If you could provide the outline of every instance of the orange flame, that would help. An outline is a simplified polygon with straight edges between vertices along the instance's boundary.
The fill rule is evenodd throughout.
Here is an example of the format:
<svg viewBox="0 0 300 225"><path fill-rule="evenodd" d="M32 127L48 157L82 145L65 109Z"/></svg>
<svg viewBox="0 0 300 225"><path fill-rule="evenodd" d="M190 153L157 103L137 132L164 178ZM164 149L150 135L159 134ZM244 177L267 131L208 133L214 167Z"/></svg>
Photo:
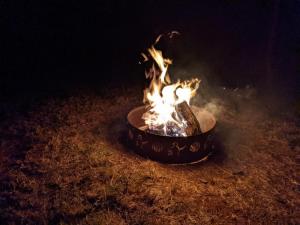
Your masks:
<svg viewBox="0 0 300 225"><path fill-rule="evenodd" d="M185 120L177 113L175 106L185 101L189 104L192 97L196 95L196 92L199 86L200 80L196 78L182 82L179 80L175 83L172 84L168 72L168 67L172 64L172 60L163 57L162 51L158 50L152 45L148 50L151 57L155 62L149 70L145 72L146 78L152 79L151 80L149 87L144 90L144 101L147 110L142 117L150 130L162 130L164 135L167 135L167 125L171 123L176 124L180 129L178 136L186 136L184 129L187 125ZM146 62L149 58L144 54L142 54ZM156 44L161 37L160 35L155 42Z"/></svg>

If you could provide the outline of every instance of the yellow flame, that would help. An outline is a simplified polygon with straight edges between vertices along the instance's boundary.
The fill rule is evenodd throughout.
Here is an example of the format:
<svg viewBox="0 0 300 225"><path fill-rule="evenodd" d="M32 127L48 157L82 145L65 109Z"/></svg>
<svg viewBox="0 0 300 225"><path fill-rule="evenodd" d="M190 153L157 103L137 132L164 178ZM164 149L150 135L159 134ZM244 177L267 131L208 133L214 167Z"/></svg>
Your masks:
<svg viewBox="0 0 300 225"><path fill-rule="evenodd" d="M161 70L160 79L162 83L165 83L165 77L167 72L168 66L168 65L172 64L172 61L169 59L164 59L161 51L155 49L153 45L152 47L148 49L149 52L151 56L155 61L160 69Z"/></svg>
<svg viewBox="0 0 300 225"><path fill-rule="evenodd" d="M167 135L167 127L168 123L176 124L180 128L186 127L186 122L177 112L175 106L185 101L190 105L190 99L195 95L197 90L199 86L200 80L196 78L189 80L181 82L179 80L175 83L172 84L169 76L167 72L168 70L168 66L172 64L172 60L163 57L162 51L156 49L153 45L152 47L148 49L149 54L156 64L154 64L149 70L145 72L147 78L151 79L149 87L144 90L144 102L147 106L147 110L142 117L150 130L160 130L164 132L164 135ZM182 136L186 136L184 129L182 129L181 133L178 135ZM143 58L148 58L145 54L141 54L145 57ZM159 40L161 36L156 39Z"/></svg>

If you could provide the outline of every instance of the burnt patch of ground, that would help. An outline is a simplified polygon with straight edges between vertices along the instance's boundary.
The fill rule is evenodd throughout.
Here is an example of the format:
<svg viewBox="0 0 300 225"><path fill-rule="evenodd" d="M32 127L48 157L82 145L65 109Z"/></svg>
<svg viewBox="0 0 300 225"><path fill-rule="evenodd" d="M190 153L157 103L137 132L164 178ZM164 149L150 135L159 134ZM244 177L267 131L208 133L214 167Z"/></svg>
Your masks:
<svg viewBox="0 0 300 225"><path fill-rule="evenodd" d="M198 164L177 166L160 164L140 157L130 151L119 141L125 126L126 114L131 108L141 104L141 96L133 89L113 90L112 94L104 96L91 93L84 93L62 98L51 98L35 107L30 108L26 114L4 115L0 128L1 143L0 148L0 219L2 224L299 224L299 181L297 177L296 164L299 159L299 148L300 131L296 116L278 116L273 114L254 98L239 98L233 97L227 101L219 101L218 105L221 109L218 118L223 147L223 152L218 152L207 161Z"/></svg>

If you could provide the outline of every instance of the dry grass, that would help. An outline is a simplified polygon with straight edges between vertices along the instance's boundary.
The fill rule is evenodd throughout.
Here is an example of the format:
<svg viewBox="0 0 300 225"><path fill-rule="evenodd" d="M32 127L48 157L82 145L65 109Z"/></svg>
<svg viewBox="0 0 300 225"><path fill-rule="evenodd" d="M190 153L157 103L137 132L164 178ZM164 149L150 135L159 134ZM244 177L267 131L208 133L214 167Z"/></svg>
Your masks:
<svg viewBox="0 0 300 225"><path fill-rule="evenodd" d="M120 135L125 128L125 115L132 107L139 105L141 98L132 90L115 91L112 96L101 97L94 94L81 94L70 98L49 100L25 115L12 117L1 124L0 131L1 140L0 151L1 162L0 171L0 214L1 224L299 224L299 184L297 180L296 161L299 156L300 131L295 117L283 117L268 113L253 99L232 99L218 104L223 107L219 117L220 125L219 129L224 145L224 153L218 152L209 160L199 164L178 166L161 164L139 157L124 147L119 140Z"/></svg>

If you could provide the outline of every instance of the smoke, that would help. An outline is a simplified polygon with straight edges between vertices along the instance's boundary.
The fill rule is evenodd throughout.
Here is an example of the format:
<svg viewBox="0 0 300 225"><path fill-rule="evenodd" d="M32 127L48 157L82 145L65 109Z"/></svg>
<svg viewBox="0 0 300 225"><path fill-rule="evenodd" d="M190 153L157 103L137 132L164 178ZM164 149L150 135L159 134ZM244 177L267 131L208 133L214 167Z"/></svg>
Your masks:
<svg viewBox="0 0 300 225"><path fill-rule="evenodd" d="M210 102L204 105L202 108L207 111L211 113L216 117L214 118L218 118L220 114L221 114L224 109L222 105L218 99L213 99L212 102Z"/></svg>
<svg viewBox="0 0 300 225"><path fill-rule="evenodd" d="M195 105L213 114L217 121L217 131L221 143L225 146L224 151L228 158L235 160L242 168L244 159L251 161L253 155L260 153L256 146L264 146L264 150L268 150L268 147L274 138L273 130L279 117L286 116L293 111L291 105L295 103L290 92L285 92L286 88L281 84L271 83L269 86L265 85L265 70L259 63L261 60L251 53L246 55L242 54L232 55L230 49L225 51L227 47L224 47L224 53L214 46L201 44L201 40L196 40L191 37L183 40L181 43L172 43L166 51L162 49L166 54L167 57L173 60L173 64L169 68L169 73L172 81L181 80L188 80L194 78L198 78L201 82L196 96L191 101L191 105ZM280 126L275 129L281 130ZM195 41L199 41L199 46ZM240 57L245 57L241 61Z"/></svg>

